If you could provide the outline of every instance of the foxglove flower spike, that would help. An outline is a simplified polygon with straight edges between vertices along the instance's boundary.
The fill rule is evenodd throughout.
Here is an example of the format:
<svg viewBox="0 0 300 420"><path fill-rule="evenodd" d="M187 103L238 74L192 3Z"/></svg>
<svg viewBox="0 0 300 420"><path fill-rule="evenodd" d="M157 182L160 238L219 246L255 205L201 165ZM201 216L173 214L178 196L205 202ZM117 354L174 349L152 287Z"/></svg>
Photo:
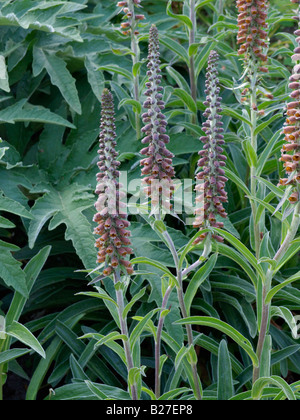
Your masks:
<svg viewBox="0 0 300 420"><path fill-rule="evenodd" d="M125 258L132 253L130 239L130 231L126 229L131 225L127 219L127 214L122 210L124 207L122 200L124 194L121 190L122 186L119 182L119 178L120 174L118 168L121 163L117 160L118 154L116 151L116 139L114 110L113 97L108 89L104 89L102 97L102 108L99 144L99 155L96 194L98 194L98 199L95 204L97 212L93 219L98 225L93 232L100 237L96 241L95 246L99 249L97 262L98 264L105 263L103 274L107 276L111 275L116 269L125 269L128 274L133 274L133 269L131 263Z"/></svg>
<svg viewBox="0 0 300 420"><path fill-rule="evenodd" d="M209 227L223 228L224 224L217 221L217 214L226 219L227 215L223 205L227 200L227 194L225 190L225 184L227 180L224 169L223 169L226 164L226 157L223 153L224 138L223 133L224 129L220 114L222 110L221 105L221 101L217 65L219 58L217 52L211 51L208 62L206 77L206 88L205 92L207 96L204 105L207 107L204 116L206 120L203 124L202 129L206 135L199 138L204 145L203 150L199 152L200 158L198 162L198 166L200 170L196 176L197 183L196 187L198 207L195 212L196 216L194 224L195 228L203 229ZM199 243L206 238L207 232L197 238L195 243ZM213 235L213 238L222 243L224 239L217 235Z"/></svg>
<svg viewBox="0 0 300 420"><path fill-rule="evenodd" d="M146 146L141 151L142 155L147 156L140 162L143 167L142 175L146 177L142 180L147 186L144 192L151 197L151 201L154 206L160 206L169 211L171 207L170 200L174 187L172 182L175 172L172 163L173 154L166 147L170 140L169 136L165 133L167 124L165 115L163 113L165 106L163 99L163 88L160 84L162 79L160 65L159 39L158 30L155 25L151 26L149 40L148 71L147 73L148 79L145 94L147 98L144 104L144 108L148 110L142 116L145 126L141 129L145 136L141 142Z"/></svg>

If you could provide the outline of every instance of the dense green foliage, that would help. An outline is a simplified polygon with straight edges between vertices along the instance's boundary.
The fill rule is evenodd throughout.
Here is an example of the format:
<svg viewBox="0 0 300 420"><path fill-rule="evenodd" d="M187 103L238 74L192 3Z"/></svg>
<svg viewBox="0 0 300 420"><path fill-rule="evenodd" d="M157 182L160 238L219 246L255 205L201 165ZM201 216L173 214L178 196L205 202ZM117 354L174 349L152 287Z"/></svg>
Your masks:
<svg viewBox="0 0 300 420"><path fill-rule="evenodd" d="M293 65L291 59L295 45L293 11L289 0L271 2L268 19L270 27L269 71L260 83L259 111L264 110L257 125L258 149L256 154L249 146L250 118L247 108L241 102L243 64L237 53L237 12L234 1L225 0L204 0L198 2L196 40L189 46L189 22L185 8L187 1L142 0L144 17L139 29L140 60L133 65L130 39L120 31L121 13L113 0L36 1L32 0L5 1L0 0L0 212L0 314L5 318L7 328L0 326L0 374L7 373L7 383L3 386L4 397L9 398L9 379L15 375L27 383L27 400L48 398L60 400L101 399L128 399L126 364L121 342L109 334L119 329L113 301L115 291L110 277L97 284L99 295L88 296L94 290L86 271L96 269L93 227L101 94L104 87L110 88L115 97L117 139L122 171L127 171L129 182L140 177L141 142L136 133L144 96L149 27L156 23L160 34L164 95L170 140L177 179L194 178L202 132L205 73L209 53L214 48L220 55L220 78L225 132L229 202L225 205L229 216L225 223L225 244L213 245L212 254L195 275L184 279L188 312L192 319L199 374L204 392L204 399L257 398L263 393L270 398L299 398L300 360L300 343L292 337L293 317L300 309L299 239L295 239L275 269L272 259L291 223L291 212L284 188L276 186L285 172L279 161L286 103L289 99L288 81ZM140 398L149 399L154 388L153 332L157 323L157 312L175 267L168 248L147 217L130 216L133 250L139 264L126 292L127 303L134 299L128 313L129 331L134 333L132 348L138 366L131 379L144 387ZM162 394L171 399L193 399L189 378L189 349L184 346L186 329L182 322L176 291L172 290L169 300L170 311L165 319L162 342L162 377ZM252 387L252 362L255 363L261 300L259 274L262 278L270 265L274 270L273 287L291 278L284 287L274 291L271 328L265 344L274 350L265 353L265 366L272 364L268 382L260 380ZM177 249L182 251L197 231L174 217L167 216L165 223ZM254 164L260 181L256 201L257 207L256 220L253 220L250 200L250 168ZM189 68L191 56L194 60L197 83L197 100L190 92ZM262 235L259 255L255 259L254 224L261 224ZM200 246L186 254L187 261L192 264L203 253ZM140 103L136 102L132 92L137 76L139 81Z"/></svg>

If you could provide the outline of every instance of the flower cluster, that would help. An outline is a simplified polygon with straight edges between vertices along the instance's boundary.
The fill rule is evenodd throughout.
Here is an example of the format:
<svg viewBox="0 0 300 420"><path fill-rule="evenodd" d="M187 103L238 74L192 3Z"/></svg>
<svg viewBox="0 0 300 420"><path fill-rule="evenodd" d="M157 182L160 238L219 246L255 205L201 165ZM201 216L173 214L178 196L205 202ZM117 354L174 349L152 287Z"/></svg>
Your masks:
<svg viewBox="0 0 300 420"><path fill-rule="evenodd" d="M266 0L237 0L238 13L238 24L239 28L237 40L238 44L241 44L238 54L241 55L245 54L245 62L248 63L250 59L259 64L267 62L267 57L264 53L264 48L268 48L267 39L268 35L266 31L267 25L266 21L268 5ZM269 71L263 66L259 68L263 72Z"/></svg>
<svg viewBox="0 0 300 420"><path fill-rule="evenodd" d="M118 2L117 6L122 8L122 9L125 14L125 21L121 23L121 28L123 32L124 35L128 35L132 30L136 36L139 34L138 29L137 31L138 22L145 19L145 16L142 14L136 14L135 9L135 7L141 7L140 4L141 4L141 0L125 0L127 1L122 1Z"/></svg>
<svg viewBox="0 0 300 420"><path fill-rule="evenodd" d="M161 112L166 108L163 99L163 87L160 86L162 77L161 74L158 30L155 25L151 26L149 40L148 71L147 73L148 81L146 84L147 89L145 93L147 97L144 106L148 111L142 115L143 121L145 125L142 130L145 135L142 142L146 147L141 150L141 154L147 156L141 162L142 168L143 182L148 185L145 189L146 194L151 197L152 204L156 205L161 203L164 208L170 209L170 204L169 199L173 188L172 179L175 174L172 164L172 159L174 156L166 147L170 140L169 136L165 133L167 124L165 115ZM153 186L159 183L159 191L155 194Z"/></svg>
<svg viewBox="0 0 300 420"><path fill-rule="evenodd" d="M115 149L116 145L115 121L114 110L113 97L108 89L104 89L102 97L102 107L99 146L98 154L99 155L96 194L98 194L98 199L95 205L97 213L94 217L94 221L98 224L93 233L100 236L96 241L95 246L99 249L97 262L98 264L105 263L103 274L109 276L114 270L125 268L128 274L133 274L133 269L131 264L126 258L126 256L132 254L130 237L130 233L127 229L130 225L128 221L126 212L122 210L126 205L122 201L124 194L121 190L122 186L119 182L119 172L118 168L120 163L117 159L118 154Z"/></svg>
<svg viewBox="0 0 300 420"><path fill-rule="evenodd" d="M295 203L299 201L300 181L300 29L295 31L296 39L298 45L295 49L292 59L295 63L291 77L289 87L292 91L290 96L292 100L287 106L287 117L284 125L283 132L286 142L283 146L280 161L284 162L284 168L289 178L282 178L280 181L280 185L293 185L297 188L292 193L289 199L290 203ZM293 3L300 3L300 0L292 0ZM298 21L299 17L295 17Z"/></svg>
<svg viewBox="0 0 300 420"><path fill-rule="evenodd" d="M223 134L224 131L220 113L222 111L221 102L217 65L219 58L217 52L212 51L209 57L206 78L206 88L205 93L207 97L204 103L206 110L204 114L206 120L203 124L202 130L206 133L200 139L204 144L203 149L198 153L201 157L198 162L199 171L196 176L196 188L197 195L196 200L199 207L195 210L196 218L193 227L201 229L211 227L221 228L225 225L217 220L217 214L226 219L227 215L222 203L227 202L227 194L225 190L225 184L227 180L223 167L226 165L226 157L223 153L224 138ZM207 233L198 236L196 244L205 239ZM223 238L217 235L212 236L218 241L223 242Z"/></svg>

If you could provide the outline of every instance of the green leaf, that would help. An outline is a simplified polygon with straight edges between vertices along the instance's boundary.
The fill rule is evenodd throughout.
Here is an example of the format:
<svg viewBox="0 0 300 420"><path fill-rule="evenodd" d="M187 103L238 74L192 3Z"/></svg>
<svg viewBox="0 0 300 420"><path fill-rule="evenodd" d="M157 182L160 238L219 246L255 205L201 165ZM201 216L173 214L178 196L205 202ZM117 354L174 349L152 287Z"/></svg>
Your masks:
<svg viewBox="0 0 300 420"><path fill-rule="evenodd" d="M141 104L137 101L133 99L124 99L120 101L118 106L119 110L122 106L131 105L133 107L134 111L140 114L142 112L142 108Z"/></svg>
<svg viewBox="0 0 300 420"><path fill-rule="evenodd" d="M175 14L172 11L172 0L169 0L166 11L167 15L182 22L190 29L192 29L193 28L193 24L191 20L188 16Z"/></svg>
<svg viewBox="0 0 300 420"><path fill-rule="evenodd" d="M8 212L25 218L32 219L33 219L33 216L27 211L25 207L16 201L4 196L0 195L0 210Z"/></svg>
<svg viewBox="0 0 300 420"><path fill-rule="evenodd" d="M258 359L249 340L247 339L234 328L228 324L222 321L215 318L209 317L194 316L190 317L184 318L175 322L177 324L185 324L200 325L209 327L214 328L224 333L230 337L241 347L245 350L250 357L254 366L258 367L259 363Z"/></svg>
<svg viewBox="0 0 300 420"><path fill-rule="evenodd" d="M148 313L145 317L143 317L135 327L131 333L130 336L130 346L133 351L135 344L139 338L145 328L146 328L148 321L152 320L151 319L154 315L156 313L161 309L157 308Z"/></svg>
<svg viewBox="0 0 300 420"><path fill-rule="evenodd" d="M16 122L32 122L52 124L72 128L76 128L73 124L68 121L60 116L52 112L48 109L41 106L33 105L26 103L26 100L20 100L14 104L0 111L0 123L3 122L13 124Z"/></svg>
<svg viewBox="0 0 300 420"><path fill-rule="evenodd" d="M76 113L81 114L82 110L76 86L75 80L67 68L66 62L61 58L52 53L52 54L40 49L34 49L34 56L35 60L39 62L39 69L46 69L50 77L52 84L58 87L62 95L68 104Z"/></svg>
<svg viewBox="0 0 300 420"><path fill-rule="evenodd" d="M8 75L5 58L3 55L0 55L0 89L6 92L10 92L10 88L9 84Z"/></svg>
<svg viewBox="0 0 300 420"><path fill-rule="evenodd" d="M177 88L179 89L174 89L173 94L181 99L190 111L194 113L197 113L197 105L192 97L189 93L182 89L181 89Z"/></svg>
<svg viewBox="0 0 300 420"><path fill-rule="evenodd" d="M50 254L51 250L51 246L46 246L37 253L28 263L25 267L23 271L25 275L26 282L26 286L28 290L29 295L34 285L36 280L40 273ZM20 292L16 291L13 298L7 313L7 321L10 325L14 321L18 321L23 311L25 305L27 301L27 297L24 297Z"/></svg>
<svg viewBox="0 0 300 420"><path fill-rule="evenodd" d="M99 72L99 70L103 71L112 72L123 76L130 80L133 80L133 75L127 70L123 68L116 65L109 65L105 66L102 66L97 69Z"/></svg>
<svg viewBox="0 0 300 420"><path fill-rule="evenodd" d="M218 358L218 400L223 400L227 401L234 396L234 390L232 374L232 370L231 361L228 349L227 342L223 339L220 344Z"/></svg>
<svg viewBox="0 0 300 420"><path fill-rule="evenodd" d="M85 383L91 392L100 400L105 400L107 399L107 395L104 393L94 385L91 381L87 380L85 380Z"/></svg>
<svg viewBox="0 0 300 420"><path fill-rule="evenodd" d="M14 348L0 353L0 365L6 363L7 363L30 352L30 350L22 348Z"/></svg>
<svg viewBox="0 0 300 420"><path fill-rule="evenodd" d="M126 319L128 313L136 302L138 301L142 298L146 291L146 287L142 289L131 299L131 300L125 307L122 315L124 320L125 319Z"/></svg>
<svg viewBox="0 0 300 420"><path fill-rule="evenodd" d="M178 368L180 365L182 361L187 355L189 351L190 347L182 346L180 350L176 355L175 362L175 370L178 370Z"/></svg>
<svg viewBox="0 0 300 420"><path fill-rule="evenodd" d="M275 121L279 118L282 118L282 114L281 113L277 113L271 117L268 121L262 123L255 129L254 134L256 136L264 129L269 126Z"/></svg>
<svg viewBox="0 0 300 420"><path fill-rule="evenodd" d="M259 400L261 399L264 388L269 385L274 385L281 389L284 393L288 400L296 400L295 394L294 393L292 389L287 383L285 380L280 377L273 375L274 376L260 378L256 381L252 389L252 398L255 400Z"/></svg>
<svg viewBox="0 0 300 420"><path fill-rule="evenodd" d="M281 306L280 307L276 306L272 306L271 309L271 318L275 317L279 317L283 319L286 322L290 329L292 333L295 331L297 331L297 326L296 319L288 308Z"/></svg>
<svg viewBox="0 0 300 420"><path fill-rule="evenodd" d="M126 341L127 339L127 337L126 336L114 331L114 332L109 333L108 335L101 338L95 345L97 347L99 347L105 344L105 346L108 342L112 341L121 340Z"/></svg>
<svg viewBox="0 0 300 420"><path fill-rule="evenodd" d="M247 195L251 195L251 193L250 191L245 184L240 178L240 177L231 171L227 168L225 168L225 176L231 180L233 182Z"/></svg>
<svg viewBox="0 0 300 420"><path fill-rule="evenodd" d="M105 86L105 80L102 72L97 71L97 66L92 60L89 56L86 56L85 61L85 66L87 71L88 79L89 82L94 94L95 94L96 98L100 101L102 100L102 92Z"/></svg>
<svg viewBox="0 0 300 420"><path fill-rule="evenodd" d="M234 118L244 122L251 127L252 125L250 120L231 108L225 107L224 106L222 113L223 115L227 115Z"/></svg>
<svg viewBox="0 0 300 420"><path fill-rule="evenodd" d="M83 295L91 297L93 297L104 300L107 300L113 303L113 304L117 306L117 304L107 293L103 291L102 293L96 292L81 292L76 294L79 295Z"/></svg>
<svg viewBox="0 0 300 420"><path fill-rule="evenodd" d="M279 129L273 136L269 141L259 157L256 172L256 176L260 176L263 171L264 168L267 161L271 155L274 148L282 134L282 129Z"/></svg>
<svg viewBox="0 0 300 420"><path fill-rule="evenodd" d="M45 32L53 36L55 34L79 42L83 42L77 26L80 22L75 19L66 18L62 15L58 16L59 12L64 15L70 11L75 11L84 8L85 6L71 2L65 3L67 2L41 2L37 5L28 1L8 2L2 7L0 17L0 26L8 26ZM63 20L66 24L62 25Z"/></svg>
<svg viewBox="0 0 300 420"><path fill-rule="evenodd" d="M4 242L0 240L0 277L3 279L7 286L11 287L25 297L28 297L28 292L25 275L21 268L22 264L13 257L11 253L20 250L17 246Z"/></svg>
<svg viewBox="0 0 300 420"><path fill-rule="evenodd" d="M185 48L179 43L173 39L165 35L161 37L160 38L160 43L164 45L169 49L179 56L186 64L189 64L189 57L187 52Z"/></svg>
<svg viewBox="0 0 300 420"><path fill-rule="evenodd" d="M31 214L35 217L30 224L28 234L30 248L33 248L40 231L48 220L52 219L49 225L49 230L52 230L61 224L65 224L67 227L65 235L66 240L71 240L79 256L87 269L95 266L96 256L94 245L94 240L91 225L87 219L81 212L86 209L91 207L95 199L91 194L87 193L87 188L73 183L73 184L61 190L56 189L49 187L50 191L46 193L42 197L37 200L31 210Z"/></svg>
<svg viewBox="0 0 300 420"><path fill-rule="evenodd" d="M176 81L177 85L182 89L188 92L190 89L189 85L185 79L181 74L181 73L174 69L170 66L167 66L166 69L168 73L172 78L172 79Z"/></svg>
<svg viewBox="0 0 300 420"><path fill-rule="evenodd" d="M256 167L257 165L257 155L254 149L251 144L251 143L247 138L246 140L242 142L243 149L245 153L247 160L248 163L250 167Z"/></svg>
<svg viewBox="0 0 300 420"><path fill-rule="evenodd" d="M159 269L166 274L169 278L173 280L176 285L178 285L178 282L176 278L170 271L167 267L157 261L144 257L138 257L131 260L132 265L133 264L145 264L150 265Z"/></svg>
<svg viewBox="0 0 300 420"><path fill-rule="evenodd" d="M7 326L6 331L7 335L8 335L15 338L31 348L44 358L46 357L45 353L42 347L39 342L35 337L25 326L21 324L16 321L13 321L13 323Z"/></svg>
<svg viewBox="0 0 300 420"><path fill-rule="evenodd" d="M1 216L0 217L0 228L8 229L15 228L16 226L16 225L7 219Z"/></svg>
<svg viewBox="0 0 300 420"><path fill-rule="evenodd" d="M210 42L206 44L200 52L198 47L198 53L195 61L196 71L196 75L198 78L203 68L207 63L208 58L211 51L215 46L217 44L214 42Z"/></svg>
<svg viewBox="0 0 300 420"><path fill-rule="evenodd" d="M198 270L190 281L186 291L185 294L184 300L186 308L186 310L188 314L190 313L190 309L192 305L192 302L200 286L207 278L211 272L214 268L217 260L217 254L213 254L209 259L202 267Z"/></svg>
<svg viewBox="0 0 300 420"><path fill-rule="evenodd" d="M266 297L265 302L266 304L270 303L274 296L282 289L286 286L298 280L300 280L300 271L298 271L298 272L284 281L278 285L273 287L268 293Z"/></svg>
<svg viewBox="0 0 300 420"><path fill-rule="evenodd" d="M266 377L270 375L271 369L271 364L272 344L272 339L271 335L267 334L265 339L262 351L261 359L260 364L260 368L259 373L260 377Z"/></svg>
<svg viewBox="0 0 300 420"><path fill-rule="evenodd" d="M258 263L256 258L255 257L247 247L240 241L231 234L230 233L223 230L222 229L214 228L215 231L222 236L232 244L245 258L255 269L261 276L262 280L263 278L264 280L265 276L261 266Z"/></svg>

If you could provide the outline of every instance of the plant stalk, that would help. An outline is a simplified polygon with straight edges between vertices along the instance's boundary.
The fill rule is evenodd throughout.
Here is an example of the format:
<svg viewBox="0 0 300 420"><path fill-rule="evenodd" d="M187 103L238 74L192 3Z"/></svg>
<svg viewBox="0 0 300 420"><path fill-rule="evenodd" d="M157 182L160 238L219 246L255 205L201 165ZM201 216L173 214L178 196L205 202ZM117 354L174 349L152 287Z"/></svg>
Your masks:
<svg viewBox="0 0 300 420"><path fill-rule="evenodd" d="M270 322L270 311L271 303L266 304L265 301L266 297L272 286L272 280L274 276L274 270L269 269L266 276L266 282L263 287L262 317L260 330L257 348L257 354L259 361L259 368L254 368L253 375L253 384L260 376L260 369L262 353L266 337L269 332ZM289 231L286 236L280 248L274 257L275 262L279 262L286 252L297 234L298 229L300 225L300 203L297 203L295 208L292 222Z"/></svg>
<svg viewBox="0 0 300 420"><path fill-rule="evenodd" d="M257 127L257 113L256 109L257 103L257 70L254 63L254 58L250 61L253 63L251 72L250 77L250 86L251 92L250 101L251 123L251 145L256 154L257 151L257 135L255 135L255 131ZM260 242L260 227L259 223L256 223L257 205L255 201L251 200L251 204L253 219L254 237L256 258L259 258ZM257 190L256 168L252 162L250 170L251 176L251 195L256 198Z"/></svg>
<svg viewBox="0 0 300 420"><path fill-rule="evenodd" d="M122 290L118 287L121 282L120 274L116 272L114 274L114 282L116 293L117 302L121 333L127 338L127 340L123 340L123 344L126 358L127 364L128 373L134 367L133 360L130 347L128 329L126 319L123 318L124 304L124 298ZM137 386L134 383L131 387L132 400L138 400Z"/></svg>
<svg viewBox="0 0 300 420"><path fill-rule="evenodd" d="M188 316L184 300L183 284L182 277L182 272L179 266L179 258L173 241L171 237L166 230L163 234L168 244L173 256L177 274L177 278L179 286L177 286L177 293L180 307L183 318L185 318ZM200 400L202 399L201 394L199 383L197 368L197 364L192 364L192 368L194 384L197 399ZM192 326L189 324L187 324L186 327L188 342L189 347L194 345L193 339Z"/></svg>
<svg viewBox="0 0 300 420"><path fill-rule="evenodd" d="M165 316L162 316L163 311L167 309L168 300L173 289L174 288L170 285L167 289L163 299L157 330L157 334L155 344L155 393L157 400L160 396L161 390L161 385L160 364L160 360L161 340L162 334Z"/></svg>

